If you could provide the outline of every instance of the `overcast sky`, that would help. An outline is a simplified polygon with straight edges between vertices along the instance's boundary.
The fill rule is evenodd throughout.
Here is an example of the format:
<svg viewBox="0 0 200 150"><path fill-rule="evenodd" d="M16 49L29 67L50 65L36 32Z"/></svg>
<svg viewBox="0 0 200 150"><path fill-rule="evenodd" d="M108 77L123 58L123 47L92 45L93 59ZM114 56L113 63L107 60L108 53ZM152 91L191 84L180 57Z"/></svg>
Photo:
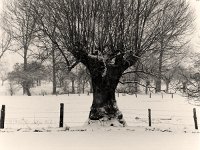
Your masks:
<svg viewBox="0 0 200 150"><path fill-rule="evenodd" d="M200 47L196 44L199 43L200 43L200 0L189 0L191 4L191 7L194 11L195 20L194 22L195 28L195 32L192 34L194 34L193 38L194 48L196 48L196 51L200 52Z"/></svg>

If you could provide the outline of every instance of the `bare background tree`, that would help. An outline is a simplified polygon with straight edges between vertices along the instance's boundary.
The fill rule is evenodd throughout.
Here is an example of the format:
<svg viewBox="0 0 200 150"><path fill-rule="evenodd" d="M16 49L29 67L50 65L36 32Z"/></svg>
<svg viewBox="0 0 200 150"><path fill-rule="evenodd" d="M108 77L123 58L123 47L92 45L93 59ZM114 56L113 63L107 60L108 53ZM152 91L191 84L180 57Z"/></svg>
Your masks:
<svg viewBox="0 0 200 150"><path fill-rule="evenodd" d="M0 47L1 45L0 54L0 59L3 57L4 53L10 49L11 45L11 37L10 33L3 32L1 35L0 40L1 38Z"/></svg>
<svg viewBox="0 0 200 150"><path fill-rule="evenodd" d="M4 12L4 19L3 17L4 23L4 30L12 35L12 41L14 46L13 51L21 55L23 59L24 71L25 74L27 70L28 60L31 54L33 49L31 46L32 44L33 46L33 42L36 37L35 34L37 30L36 27L36 21L34 17L30 14L30 11L31 1L21 0L17 1L13 0L12 2L12 0L8 2L6 6L6 10ZM30 90L30 84L25 79L23 82L23 93L28 95L29 96L31 95Z"/></svg>
<svg viewBox="0 0 200 150"><path fill-rule="evenodd" d="M3 86L5 81L7 80L7 76L9 71L8 67L5 62L1 62L0 65L0 78L2 82L1 85Z"/></svg>

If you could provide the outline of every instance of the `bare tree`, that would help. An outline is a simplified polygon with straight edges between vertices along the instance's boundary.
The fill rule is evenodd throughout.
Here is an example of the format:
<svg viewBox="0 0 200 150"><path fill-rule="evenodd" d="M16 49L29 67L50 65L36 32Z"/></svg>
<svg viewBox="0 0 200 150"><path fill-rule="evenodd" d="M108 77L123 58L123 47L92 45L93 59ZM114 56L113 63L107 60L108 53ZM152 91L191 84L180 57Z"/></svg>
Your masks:
<svg viewBox="0 0 200 150"><path fill-rule="evenodd" d="M163 73L163 69L166 59L169 61L173 61L170 59L172 59L178 55L180 55L185 56L187 45L189 41L189 40L188 36L186 40L185 36L187 34L189 34L188 30L185 29L192 26L191 25L188 21L188 14L183 13L189 9L189 5L182 7L182 6L187 2L183 1L174 2L179 4L175 6L177 7L174 7L174 3L170 0L166 0L162 8L162 14L160 28L160 38L158 42L159 44L158 65L158 77L156 81L156 92L160 92L161 90L161 82ZM168 23L166 24L171 24L172 25L168 28L164 28L164 24ZM190 35L192 32L192 28L190 28ZM184 15L181 17L182 13Z"/></svg>
<svg viewBox="0 0 200 150"><path fill-rule="evenodd" d="M35 36L36 38L35 34L37 30L36 27L36 21L34 17L30 14L30 7L31 1L21 0L10 0L6 5L4 12L4 28L6 31L11 33L14 47L13 46L13 51L14 51L19 54L23 57L24 71L25 73L27 70L28 58L29 58L32 51L31 50L31 44L33 47L33 43ZM28 95L29 96L30 96L29 92L30 93L28 85L28 81L24 81L23 84L23 93Z"/></svg>
<svg viewBox="0 0 200 150"><path fill-rule="evenodd" d="M24 68L24 64L15 64L14 69L12 72L9 72L8 77L8 78L10 81L20 85L23 87L24 81L28 82L27 83L28 92L30 93L26 93L30 96L31 96L31 92L30 91L31 87L33 87L34 83L38 81L39 80L45 80L47 76L47 72L45 67L41 64L37 62L32 62L27 64L27 69L25 73L23 69Z"/></svg>
<svg viewBox="0 0 200 150"><path fill-rule="evenodd" d="M3 86L5 81L7 80L8 72L8 67L5 62L2 63L1 61L0 66L0 78L2 82L1 86L2 85Z"/></svg>
<svg viewBox="0 0 200 150"><path fill-rule="evenodd" d="M1 38L0 44L1 48L0 49L0 59L1 59L6 51L10 49L11 45L11 37L10 33L3 32L1 35L0 40Z"/></svg>
<svg viewBox="0 0 200 150"><path fill-rule="evenodd" d="M177 36L182 34L183 35L191 22L190 16L190 12L188 8L188 4L182 0L175 1L163 0L114 0L107 0L103 1L95 0L56 0L58 1L45 0L35 1L32 4L32 14L37 18L37 22L41 27L44 33L48 36L61 52L67 63L69 63L69 54L78 61L85 65L89 72L91 77L93 90L93 102L89 116L88 124L94 123L95 120L104 121L109 125L113 126L117 125L124 126L126 125L122 115L117 106L115 95L115 90L124 71L135 64L141 59L150 55L157 54L159 47L158 41L160 40L160 27L164 31L166 30L169 35L183 26L182 30L180 32L176 32ZM162 24L163 11L163 6L171 13L167 16L172 19L164 24ZM52 37L52 25L56 26L56 39ZM181 13L177 13L177 7Z"/></svg>

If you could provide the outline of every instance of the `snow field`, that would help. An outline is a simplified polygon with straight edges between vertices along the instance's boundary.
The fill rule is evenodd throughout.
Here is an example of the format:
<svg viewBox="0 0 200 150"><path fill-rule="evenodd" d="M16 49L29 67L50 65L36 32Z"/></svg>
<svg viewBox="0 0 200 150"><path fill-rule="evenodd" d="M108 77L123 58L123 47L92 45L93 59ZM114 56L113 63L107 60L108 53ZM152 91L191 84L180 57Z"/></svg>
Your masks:
<svg viewBox="0 0 200 150"><path fill-rule="evenodd" d="M200 147L199 139L200 141L199 135L195 134L186 134L182 133L178 134L157 132L141 132L135 131L133 132L121 130L123 131L99 132L101 131L87 132L42 132L38 133L32 132L22 132L6 133L0 134L0 141L1 139L0 149L5 150L135 150L133 149L140 150L198 150Z"/></svg>
<svg viewBox="0 0 200 150"><path fill-rule="evenodd" d="M15 129L19 130L25 128L29 129L42 128L57 128L59 124L59 111L60 103L64 103L64 126L75 127L84 125L88 118L90 107L92 103L92 96L82 95L81 96L75 95L63 95L59 96L34 96L30 97L24 96L16 96L12 97L6 96L0 96L0 105L6 105L6 114L5 129ZM197 117L200 116L200 111L199 107L188 104L188 101L184 98L178 95L174 95L174 98L172 99L171 95L165 94L163 98L160 94L152 95L152 99L147 95L138 95L137 99L134 95L128 95L124 96L120 95L117 99L119 108L120 108L129 127L141 127L145 129L148 127L148 109L151 109L152 119L152 127L147 130L156 130L153 128L157 128L161 130L174 131L178 131L178 130L186 132L189 131L195 131L194 127L193 112L193 108L197 108Z"/></svg>
<svg viewBox="0 0 200 150"><path fill-rule="evenodd" d="M124 116L129 126L125 128L110 127L104 128L83 126L87 119L92 101L92 96L82 95L81 96L75 95L63 95L61 96L35 96L31 97L23 96L8 97L4 96L0 97L0 105L5 104L6 106L6 120L5 129L0 130L0 150L81 150L148 150L195 150L200 149L200 138L198 130L194 129L192 109L195 107L197 110L197 117L200 116L199 111L200 113L199 107L188 104L187 99L175 94L173 100L170 95L164 95L163 100L161 95L152 95L152 99L147 95L138 95L138 99L133 95L129 95L117 97L118 101L118 105ZM64 128L58 128L59 122L59 111L60 103L65 103L64 116L65 126L70 126L70 129ZM152 111L152 127L148 127L148 110L150 107Z"/></svg>

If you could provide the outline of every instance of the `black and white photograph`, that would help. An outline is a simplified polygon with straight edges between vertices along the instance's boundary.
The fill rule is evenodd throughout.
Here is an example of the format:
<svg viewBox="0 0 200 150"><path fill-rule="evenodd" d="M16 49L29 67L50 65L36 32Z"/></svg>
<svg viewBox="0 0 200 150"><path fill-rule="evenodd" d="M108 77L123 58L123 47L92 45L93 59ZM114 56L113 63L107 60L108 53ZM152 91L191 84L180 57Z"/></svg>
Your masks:
<svg viewBox="0 0 200 150"><path fill-rule="evenodd" d="M0 0L0 150L196 150L200 149L200 23L200 0Z"/></svg>

